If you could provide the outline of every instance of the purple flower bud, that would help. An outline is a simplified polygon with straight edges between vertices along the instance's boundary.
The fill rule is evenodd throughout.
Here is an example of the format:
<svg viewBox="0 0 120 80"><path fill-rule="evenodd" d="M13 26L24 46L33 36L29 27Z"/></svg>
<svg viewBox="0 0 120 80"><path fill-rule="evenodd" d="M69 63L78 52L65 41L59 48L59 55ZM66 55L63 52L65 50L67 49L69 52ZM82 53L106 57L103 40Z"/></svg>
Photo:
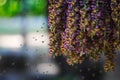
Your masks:
<svg viewBox="0 0 120 80"><path fill-rule="evenodd" d="M96 16L100 17L101 16L101 12L98 12L98 15Z"/></svg>
<svg viewBox="0 0 120 80"><path fill-rule="evenodd" d="M69 31L68 27L67 29L66 27L65 32L68 33Z"/></svg>
<svg viewBox="0 0 120 80"><path fill-rule="evenodd" d="M75 34L72 34L72 40L75 36Z"/></svg>
<svg viewBox="0 0 120 80"><path fill-rule="evenodd" d="M95 25L95 28L99 28L98 24L96 27Z"/></svg>
<svg viewBox="0 0 120 80"><path fill-rule="evenodd" d="M91 28L87 27L87 31L91 30L89 29Z"/></svg>
<svg viewBox="0 0 120 80"><path fill-rule="evenodd" d="M68 47L65 43L64 48L66 48L67 50Z"/></svg>

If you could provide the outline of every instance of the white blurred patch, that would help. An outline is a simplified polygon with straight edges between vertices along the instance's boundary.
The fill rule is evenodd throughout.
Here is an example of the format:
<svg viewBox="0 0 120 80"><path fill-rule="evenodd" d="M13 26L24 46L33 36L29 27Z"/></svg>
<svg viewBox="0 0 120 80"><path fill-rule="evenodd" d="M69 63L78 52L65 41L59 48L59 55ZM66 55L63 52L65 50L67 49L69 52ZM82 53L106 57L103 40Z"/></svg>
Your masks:
<svg viewBox="0 0 120 80"><path fill-rule="evenodd" d="M40 47L40 46L44 47L48 47L49 41L49 37L47 32L45 33L31 33L27 34L27 45L33 47ZM42 38L42 36L43 36L43 37Z"/></svg>
<svg viewBox="0 0 120 80"><path fill-rule="evenodd" d="M23 46L21 46L23 43L23 39L21 35L0 35L0 47L5 48L21 48Z"/></svg>
<svg viewBox="0 0 120 80"><path fill-rule="evenodd" d="M60 71L57 65L52 63L40 63L42 64L38 64L37 69L40 74L52 75L56 75L59 74L59 70Z"/></svg>

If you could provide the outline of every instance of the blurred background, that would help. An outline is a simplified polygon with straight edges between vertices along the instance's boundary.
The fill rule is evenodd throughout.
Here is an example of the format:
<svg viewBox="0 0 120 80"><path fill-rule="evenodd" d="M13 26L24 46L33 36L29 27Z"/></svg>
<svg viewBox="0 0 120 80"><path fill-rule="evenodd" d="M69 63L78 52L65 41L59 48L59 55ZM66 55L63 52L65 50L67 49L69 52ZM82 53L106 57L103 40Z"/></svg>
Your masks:
<svg viewBox="0 0 120 80"><path fill-rule="evenodd" d="M83 64L78 64L73 66L69 66L65 61L65 57L59 56L54 59L50 58L48 51L49 49L49 35L47 21L47 7L48 1L46 0L0 0L0 80L117 80L113 73L105 73L103 69L104 61L104 57L103 55L101 60L97 62L89 61L91 60L86 59Z"/></svg>

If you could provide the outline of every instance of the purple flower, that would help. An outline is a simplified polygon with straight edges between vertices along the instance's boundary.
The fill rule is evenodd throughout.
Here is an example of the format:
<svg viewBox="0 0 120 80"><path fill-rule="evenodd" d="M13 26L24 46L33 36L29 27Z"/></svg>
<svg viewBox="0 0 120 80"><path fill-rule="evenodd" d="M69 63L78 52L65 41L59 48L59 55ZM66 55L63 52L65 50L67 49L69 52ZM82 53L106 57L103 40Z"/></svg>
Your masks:
<svg viewBox="0 0 120 80"><path fill-rule="evenodd" d="M101 12L98 12L97 16L100 17L101 17Z"/></svg>

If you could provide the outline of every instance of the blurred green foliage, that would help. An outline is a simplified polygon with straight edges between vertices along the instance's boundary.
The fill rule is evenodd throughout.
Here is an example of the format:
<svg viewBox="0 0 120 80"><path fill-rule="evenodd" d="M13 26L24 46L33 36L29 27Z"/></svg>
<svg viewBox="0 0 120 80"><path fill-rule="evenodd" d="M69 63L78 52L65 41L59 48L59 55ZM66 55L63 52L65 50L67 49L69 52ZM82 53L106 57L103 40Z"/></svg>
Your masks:
<svg viewBox="0 0 120 80"><path fill-rule="evenodd" d="M35 15L33 16L42 15L46 15L47 0L0 0L0 16L6 16L10 17L13 16L17 16L27 13L27 15Z"/></svg>

